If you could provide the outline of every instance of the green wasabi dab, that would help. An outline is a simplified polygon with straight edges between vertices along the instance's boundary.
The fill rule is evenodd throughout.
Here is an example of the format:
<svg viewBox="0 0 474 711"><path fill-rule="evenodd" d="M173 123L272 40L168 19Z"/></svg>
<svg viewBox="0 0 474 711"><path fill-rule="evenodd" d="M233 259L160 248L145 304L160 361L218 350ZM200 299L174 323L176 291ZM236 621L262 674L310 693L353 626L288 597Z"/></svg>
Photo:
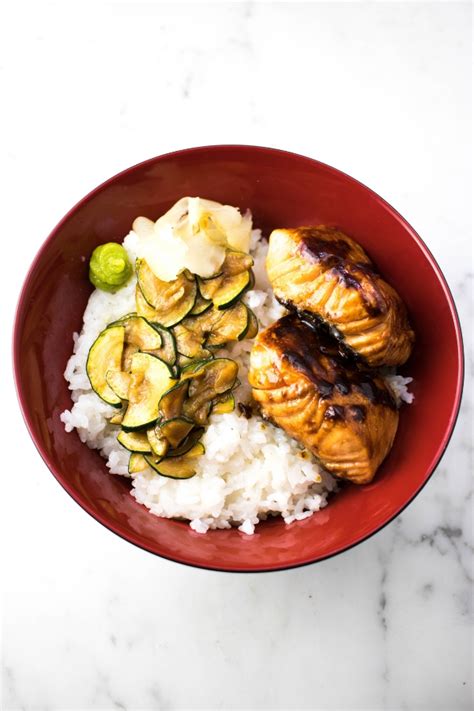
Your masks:
<svg viewBox="0 0 474 711"><path fill-rule="evenodd" d="M91 256L89 266L89 278L92 284L103 291L110 292L114 292L124 286L131 276L133 271L125 249L118 243L110 242L95 248Z"/></svg>

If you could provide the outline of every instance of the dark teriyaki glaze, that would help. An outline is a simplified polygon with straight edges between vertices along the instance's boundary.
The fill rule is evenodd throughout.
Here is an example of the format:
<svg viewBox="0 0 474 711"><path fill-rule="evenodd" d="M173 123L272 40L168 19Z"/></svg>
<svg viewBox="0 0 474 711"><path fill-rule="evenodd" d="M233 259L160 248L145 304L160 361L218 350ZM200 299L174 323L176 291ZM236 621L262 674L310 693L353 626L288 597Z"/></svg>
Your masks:
<svg viewBox="0 0 474 711"><path fill-rule="evenodd" d="M354 360L340 354L338 342L322 329L316 329L299 319L297 315L291 314L281 319L269 329L268 337L274 341L283 361L287 361L293 368L299 371L314 383L322 400L328 399L337 394L348 395L352 392L361 394L372 404L384 405L396 410L395 402L388 388L378 385L371 373L360 368ZM329 419L335 419L339 416L361 421L365 418L365 409L357 404L345 408L343 413L336 410L330 410Z"/></svg>
<svg viewBox="0 0 474 711"><path fill-rule="evenodd" d="M246 419L250 419L253 415L253 411L252 406L241 402L239 402L237 406L238 408L239 413L245 417Z"/></svg>
<svg viewBox="0 0 474 711"><path fill-rule="evenodd" d="M316 228L301 228L297 231L301 239L299 250L305 257L311 261L320 262L328 268L332 268L339 262L347 258L350 251L350 245L342 239L338 239L330 240L326 238L327 232Z"/></svg>
<svg viewBox="0 0 474 711"><path fill-rule="evenodd" d="M331 270L338 275L339 279L346 287L358 290L364 303L368 314L373 317L381 314L386 311L386 304L376 282L377 274L365 264L346 262L345 264L341 263ZM370 285L370 293L362 285L360 280L365 277Z"/></svg>
<svg viewBox="0 0 474 711"><path fill-rule="evenodd" d="M334 389L334 384L324 379L312 378L313 381L317 387L319 394L322 399L327 399L331 397L333 393ZM288 359L290 364L292 361L291 355ZM295 366L298 367L298 365Z"/></svg>
<svg viewBox="0 0 474 711"><path fill-rule="evenodd" d="M354 384L354 388L358 390L372 403L377 404L383 404L389 406L394 402L390 392L381 390L375 383L373 379L366 373L365 374L361 373L362 381Z"/></svg>
<svg viewBox="0 0 474 711"><path fill-rule="evenodd" d="M319 345L322 353L327 354L334 351L335 343L337 346L337 354L339 358L350 363L362 362L361 356L346 345L341 334L333 326L331 334L331 327L317 314L304 310L297 309L292 302L277 296L277 301L289 311L294 314L310 328L320 333L324 334L331 344L330 350L323 344Z"/></svg>
<svg viewBox="0 0 474 711"><path fill-rule="evenodd" d="M337 391L341 394L345 395L349 393L350 391L350 387L348 383L342 379L336 377L334 381L334 386Z"/></svg>
<svg viewBox="0 0 474 711"><path fill-rule="evenodd" d="M298 228L298 234L301 240L298 250L307 261L318 262L327 270L331 270L346 287L358 290L369 315L376 316L384 312L386 307L385 302L377 286L377 279L378 275L368 257L365 262L351 260L351 253L352 247L350 242L344 240L344 235L335 229L323 228ZM370 283L370 293L360 284L363 278ZM330 235L338 236L333 239L328 239Z"/></svg>

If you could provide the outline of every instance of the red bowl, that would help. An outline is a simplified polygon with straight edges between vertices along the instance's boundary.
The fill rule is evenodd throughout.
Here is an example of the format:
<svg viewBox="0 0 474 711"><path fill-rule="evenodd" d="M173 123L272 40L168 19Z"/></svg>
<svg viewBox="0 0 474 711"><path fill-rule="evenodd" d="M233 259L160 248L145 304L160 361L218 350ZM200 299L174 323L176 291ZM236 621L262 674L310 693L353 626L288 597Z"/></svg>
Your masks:
<svg viewBox="0 0 474 711"><path fill-rule="evenodd" d="M230 571L263 571L283 569L318 561L343 551L364 540L387 524L412 500L431 476L449 441L459 409L463 377L463 358L461 333L453 299L441 271L420 237L394 209L368 188L338 170L311 159L283 151L249 146L212 146L185 150L150 159L113 177L80 201L54 229L34 260L20 296L14 332L14 368L19 399L27 427L43 459L62 486L94 518L125 539L164 558L199 567ZM92 289L87 276L88 258L96 244L122 240L137 214L156 219L183 195L197 195L252 210L255 224L268 234L273 228L325 223L337 225L364 246L386 279L397 289L407 305L417 338L414 354L402 372L414 376L415 403L402 409L396 442L373 483L365 487L348 486L331 499L327 508L307 519L286 526L280 518L260 524L251 538L235 530L213 531L204 536L193 532L185 523L155 517L129 495L129 481L109 474L101 455L81 443L76 433L66 434L58 415L72 404L63 372L72 349L72 332L80 330L84 308Z"/></svg>

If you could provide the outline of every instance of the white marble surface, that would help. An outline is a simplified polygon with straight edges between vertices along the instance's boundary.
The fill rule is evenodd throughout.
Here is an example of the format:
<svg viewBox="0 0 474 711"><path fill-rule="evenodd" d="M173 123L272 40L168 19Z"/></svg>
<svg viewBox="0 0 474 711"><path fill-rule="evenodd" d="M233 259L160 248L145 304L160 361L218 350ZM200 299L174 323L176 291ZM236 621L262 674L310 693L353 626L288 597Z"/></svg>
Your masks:
<svg viewBox="0 0 474 711"><path fill-rule="evenodd" d="M472 577L471 380L465 391L463 411L447 453L434 477L404 514L365 544L316 566L275 574L238 576L189 569L156 558L120 540L83 513L49 474L27 436L16 404L9 374L10 329L19 288L31 259L50 229L73 203L99 182L126 166L171 149L208 143L244 142L281 147L311 155L353 174L392 202L420 233L446 272L468 336L472 270L470 206L470 3L275 3L163 4L155 2L8 2L4 6L0 68L2 80L2 244L4 261L2 291L2 365L3 523L3 709L59 711L85 709L408 709L457 711L472 708Z"/></svg>

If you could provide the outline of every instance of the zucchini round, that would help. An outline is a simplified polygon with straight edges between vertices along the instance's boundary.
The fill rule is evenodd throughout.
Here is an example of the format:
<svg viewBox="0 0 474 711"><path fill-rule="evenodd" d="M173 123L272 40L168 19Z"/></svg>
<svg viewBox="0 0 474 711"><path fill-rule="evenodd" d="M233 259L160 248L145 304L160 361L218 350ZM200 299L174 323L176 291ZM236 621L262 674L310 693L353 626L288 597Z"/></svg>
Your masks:
<svg viewBox="0 0 474 711"><path fill-rule="evenodd" d="M161 334L148 322L146 317L136 315L130 315L120 321L125 328L125 343L137 346L140 351L145 352L156 351L162 348L162 341Z"/></svg>
<svg viewBox="0 0 474 711"><path fill-rule="evenodd" d="M195 360L189 363L189 364L182 368L181 375L181 382L203 375L205 371L204 366L208 364L213 359L213 355L212 357L201 360Z"/></svg>
<svg viewBox="0 0 474 711"><path fill-rule="evenodd" d="M158 457L161 457L165 455L168 449L168 441L162 436L160 431L158 427L154 427L147 430L146 434L148 441L150 445L152 454Z"/></svg>
<svg viewBox="0 0 474 711"><path fill-rule="evenodd" d="M150 306L146 300L140 288L137 283L135 294L135 300L136 304L137 314L146 318L149 322L154 323L158 322L159 312Z"/></svg>
<svg viewBox="0 0 474 711"><path fill-rule="evenodd" d="M181 415L183 404L187 395L190 382L186 381L181 381L174 385L163 394L159 402L159 412L165 421L173 419Z"/></svg>
<svg viewBox="0 0 474 711"><path fill-rule="evenodd" d="M121 424L123 419L124 413L124 411L125 410L121 409L109 419L109 423L115 425Z"/></svg>
<svg viewBox="0 0 474 711"><path fill-rule="evenodd" d="M182 325L187 329L195 333L205 341L205 347L214 347L221 346L230 341L240 339L247 330L249 318L247 309L243 303L239 301L229 308L223 311L219 310L214 307L200 315L193 317L189 317L184 320Z"/></svg>
<svg viewBox="0 0 474 711"><path fill-rule="evenodd" d="M122 400L128 400L128 395L131 379L131 375L127 372L112 370L106 372L106 379L107 383L117 396Z"/></svg>
<svg viewBox="0 0 474 711"><path fill-rule="evenodd" d="M239 299L250 283L250 272L246 271L233 275L222 274L224 275L206 281L199 284L201 294L206 299L212 300L215 307L222 310L228 308Z"/></svg>
<svg viewBox="0 0 474 711"><path fill-rule="evenodd" d="M183 441L178 447L170 449L167 454L167 458L172 458L176 457L181 456L189 451L199 441L202 436L204 432L204 427L197 427L190 432L190 433Z"/></svg>
<svg viewBox="0 0 474 711"><path fill-rule="evenodd" d="M225 274L231 276L250 270L254 263L254 261L250 254L241 251L228 249L225 258L222 269Z"/></svg>
<svg viewBox="0 0 474 711"><path fill-rule="evenodd" d="M195 278L189 279L183 272L175 280L168 282L163 281L157 278L145 260L137 260L137 275L138 285L146 302L154 309L155 313L153 320L165 327L169 327L181 321L193 309L197 296L197 286Z"/></svg>
<svg viewBox="0 0 474 711"><path fill-rule="evenodd" d="M130 318L138 316L136 312L131 312L127 314L126 314L120 318L114 321L109 323L107 326L107 328L118 325L125 325L125 321Z"/></svg>
<svg viewBox="0 0 474 711"><path fill-rule="evenodd" d="M244 291L249 287L251 280L251 268L253 264L253 258L247 253L234 250L227 250L226 255L219 274L209 279L199 279L199 289L202 296L207 300L211 300L216 308L220 309L224 309L228 308L238 300Z"/></svg>
<svg viewBox="0 0 474 711"><path fill-rule="evenodd" d="M177 351L175 338L171 330L164 327L157 323L152 322L151 325L160 334L162 342L161 348L153 353L155 355L167 363L171 366L175 365L177 357Z"/></svg>
<svg viewBox="0 0 474 711"><path fill-rule="evenodd" d="M179 354L192 358L197 358L202 359L201 353L203 350L202 345L204 340L203 336L195 331L189 329L184 325L180 323L173 327L173 332L175 337L177 350Z"/></svg>
<svg viewBox="0 0 474 711"><path fill-rule="evenodd" d="M171 447L176 449L190 433L194 426L193 421L187 418L181 417L176 417L160 424L160 431L163 437L165 437Z"/></svg>
<svg viewBox="0 0 474 711"><path fill-rule="evenodd" d="M182 369L188 366L194 362L194 359L183 355L178 353L177 359L177 363L176 365L179 371L182 371Z"/></svg>
<svg viewBox="0 0 474 711"><path fill-rule="evenodd" d="M132 452L143 453L151 453L151 447L146 434L142 432L127 432L122 430L117 437L118 442L126 449Z"/></svg>
<svg viewBox="0 0 474 711"><path fill-rule="evenodd" d="M205 363L202 367L204 373L203 377L194 377L191 381L189 389L189 397L194 397L197 393L201 393L208 390L216 395L221 394L232 388L236 380L238 371L238 366L236 362L229 358L219 358Z"/></svg>
<svg viewBox="0 0 474 711"><path fill-rule="evenodd" d="M212 300L208 300L202 297L202 296L199 292L197 295L195 304L191 310L189 315L192 316L201 314L208 310L212 305Z"/></svg>
<svg viewBox="0 0 474 711"><path fill-rule="evenodd" d="M228 393L230 394L225 394L215 400L212 409L212 414L226 414L234 411L235 407L235 399L232 393Z"/></svg>
<svg viewBox="0 0 474 711"><path fill-rule="evenodd" d="M257 318L252 310L248 307L246 307L248 312L248 326L247 331L244 336L245 339L255 338L259 330L259 326Z"/></svg>
<svg viewBox="0 0 474 711"><path fill-rule="evenodd" d="M171 376L169 366L157 357L144 353L137 353L132 357L131 372L132 376L129 391L129 403L122 424L123 429L133 430L154 423L159 415L159 403L162 396L176 382Z"/></svg>
<svg viewBox="0 0 474 711"><path fill-rule="evenodd" d="M115 393L107 382L106 376L109 370L120 371L124 345L125 329L123 325L117 325L106 329L101 332L89 350L86 366L86 371L92 388L102 400L116 407L121 407L122 403L120 397Z"/></svg>
<svg viewBox="0 0 474 711"><path fill-rule="evenodd" d="M219 358L204 365L190 381L188 393L188 397L183 405L183 414L199 424L205 424L209 415L213 402L217 396L231 390L235 384L237 378L238 368L237 363L231 359L223 358Z"/></svg>
<svg viewBox="0 0 474 711"><path fill-rule="evenodd" d="M122 356L122 366L121 370L125 372L130 372L132 359L133 355L139 351L138 347L135 345L125 343Z"/></svg>
<svg viewBox="0 0 474 711"><path fill-rule="evenodd" d="M205 453L204 445L199 441L186 454L175 457L167 457L158 461L149 456L145 457L148 464L159 474L163 476L175 479L187 479L193 477L196 473L196 463L197 458Z"/></svg>
<svg viewBox="0 0 474 711"><path fill-rule="evenodd" d="M129 460L128 469L129 474L132 475L139 472L144 470L148 467L148 463L143 455L138 453L132 453Z"/></svg>
<svg viewBox="0 0 474 711"><path fill-rule="evenodd" d="M221 346L230 341L243 339L248 329L249 321L249 314L247 308L243 303L239 301L227 310L222 312L217 312L220 314L219 319L212 328L205 343L206 347L214 347Z"/></svg>

